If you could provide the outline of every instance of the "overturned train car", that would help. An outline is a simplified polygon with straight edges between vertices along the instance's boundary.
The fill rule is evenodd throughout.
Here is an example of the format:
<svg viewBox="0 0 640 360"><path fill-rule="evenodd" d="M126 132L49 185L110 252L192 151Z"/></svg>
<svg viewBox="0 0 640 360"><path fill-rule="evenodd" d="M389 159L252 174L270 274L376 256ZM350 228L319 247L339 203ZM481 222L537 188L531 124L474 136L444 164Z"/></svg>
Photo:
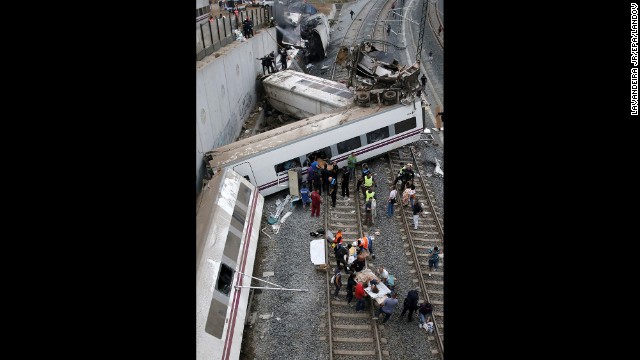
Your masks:
<svg viewBox="0 0 640 360"><path fill-rule="evenodd" d="M228 359L239 359L250 289L239 286L250 286L253 271L264 202L264 198L253 184L231 169L226 169L217 173L209 180L196 200L196 358L209 360Z"/></svg>

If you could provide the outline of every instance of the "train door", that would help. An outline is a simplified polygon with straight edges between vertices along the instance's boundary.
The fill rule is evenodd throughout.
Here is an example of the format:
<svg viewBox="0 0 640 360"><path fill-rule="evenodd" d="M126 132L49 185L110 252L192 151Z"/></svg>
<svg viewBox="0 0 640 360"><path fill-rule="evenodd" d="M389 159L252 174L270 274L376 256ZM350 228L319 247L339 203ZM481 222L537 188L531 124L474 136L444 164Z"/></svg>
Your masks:
<svg viewBox="0 0 640 360"><path fill-rule="evenodd" d="M245 162L234 166L233 170L242 176L255 186L258 186L253 171L249 162Z"/></svg>

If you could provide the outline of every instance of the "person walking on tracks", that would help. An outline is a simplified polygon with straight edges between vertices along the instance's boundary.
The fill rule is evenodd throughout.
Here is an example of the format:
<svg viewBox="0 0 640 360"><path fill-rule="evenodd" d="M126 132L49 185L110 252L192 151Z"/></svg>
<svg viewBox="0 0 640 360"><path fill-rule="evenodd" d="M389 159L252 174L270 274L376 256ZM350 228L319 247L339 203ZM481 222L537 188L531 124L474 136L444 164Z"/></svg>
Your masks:
<svg viewBox="0 0 640 360"><path fill-rule="evenodd" d="M429 250L428 252L430 255L428 261L429 271L428 276L431 277L431 271L437 271L438 267L440 250L437 245L434 248Z"/></svg>
<svg viewBox="0 0 640 360"><path fill-rule="evenodd" d="M318 194L318 190L316 189L315 188L311 195L311 203L312 201L311 208L311 217L315 216L313 215L315 214L317 218L318 217L320 216L320 206L322 203L322 199L320 195Z"/></svg>
<svg viewBox="0 0 640 360"><path fill-rule="evenodd" d="M351 20L353 20L353 17L355 13L354 12L352 8L350 11Z"/></svg>
<svg viewBox="0 0 640 360"><path fill-rule="evenodd" d="M417 230L419 225L419 219L420 215L423 211L423 209L417 197L415 197L413 207L413 220L414 230Z"/></svg>

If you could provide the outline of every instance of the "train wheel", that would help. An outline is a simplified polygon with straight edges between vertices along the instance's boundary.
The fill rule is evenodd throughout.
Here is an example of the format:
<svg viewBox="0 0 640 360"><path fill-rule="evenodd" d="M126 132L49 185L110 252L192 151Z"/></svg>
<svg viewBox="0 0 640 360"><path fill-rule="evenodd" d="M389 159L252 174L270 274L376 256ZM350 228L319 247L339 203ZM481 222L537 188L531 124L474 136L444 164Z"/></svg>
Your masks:
<svg viewBox="0 0 640 360"><path fill-rule="evenodd" d="M383 94L383 98L386 104L395 104L396 102L396 95L397 97L396 91L390 90L388 91L387 91Z"/></svg>
<svg viewBox="0 0 640 360"><path fill-rule="evenodd" d="M361 106L365 106L368 104L369 100L369 94L367 93L358 93L357 96L357 103Z"/></svg>

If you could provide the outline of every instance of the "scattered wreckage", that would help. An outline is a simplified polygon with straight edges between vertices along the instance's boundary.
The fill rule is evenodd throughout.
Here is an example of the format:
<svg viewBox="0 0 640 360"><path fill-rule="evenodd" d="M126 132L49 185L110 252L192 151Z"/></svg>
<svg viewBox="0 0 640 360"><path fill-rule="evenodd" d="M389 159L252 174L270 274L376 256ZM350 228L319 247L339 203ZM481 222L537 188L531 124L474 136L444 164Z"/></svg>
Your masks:
<svg viewBox="0 0 640 360"><path fill-rule="evenodd" d="M379 50L373 45L373 41L364 41L356 47L349 48L345 46L340 48L336 57L336 65L348 69L349 75L346 85L354 90L356 97L356 103L361 106L368 106L373 103L393 104L404 99L412 99L420 94L422 87L419 81L420 65L419 60L410 66L404 65L400 66L399 62L394 58L393 54ZM386 43L388 45L395 45Z"/></svg>

